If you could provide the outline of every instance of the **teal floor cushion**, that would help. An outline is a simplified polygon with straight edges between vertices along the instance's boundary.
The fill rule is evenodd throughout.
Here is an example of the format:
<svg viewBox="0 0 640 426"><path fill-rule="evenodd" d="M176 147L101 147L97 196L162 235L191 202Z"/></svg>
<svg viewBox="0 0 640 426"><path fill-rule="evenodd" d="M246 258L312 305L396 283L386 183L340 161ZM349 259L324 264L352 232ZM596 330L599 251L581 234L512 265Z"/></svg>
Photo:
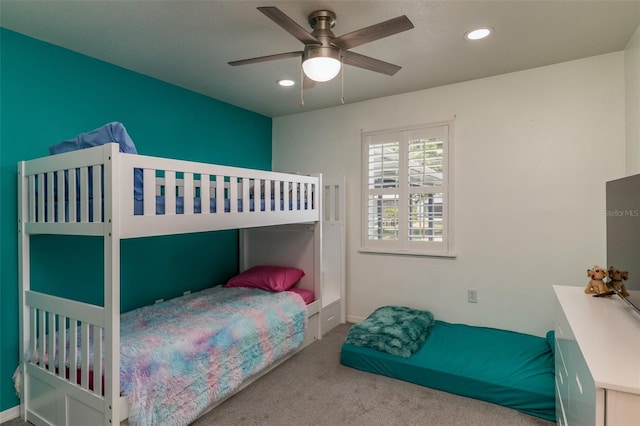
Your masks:
<svg viewBox="0 0 640 426"><path fill-rule="evenodd" d="M553 340L504 330L435 321L431 327L428 336L418 351L410 357L405 358L366 347L344 343L341 350L341 364L364 371L379 374L448 392L482 400L512 408L521 412L549 420L555 421L555 393Z"/></svg>

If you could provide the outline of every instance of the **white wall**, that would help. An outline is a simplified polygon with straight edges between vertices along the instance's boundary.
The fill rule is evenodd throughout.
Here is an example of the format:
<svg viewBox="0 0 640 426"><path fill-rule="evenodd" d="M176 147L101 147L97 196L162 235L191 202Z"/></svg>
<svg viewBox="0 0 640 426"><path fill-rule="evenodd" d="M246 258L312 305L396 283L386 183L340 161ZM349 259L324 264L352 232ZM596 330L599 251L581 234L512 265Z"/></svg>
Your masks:
<svg viewBox="0 0 640 426"><path fill-rule="evenodd" d="M595 264L605 264L605 181L624 175L625 130L624 52L617 53L380 99L277 118L273 122L273 170L321 172L330 176L345 175L347 179L347 319L358 322L380 305L401 304L430 310L440 320L496 327L541 335L553 327L554 303L552 284L587 285L586 270ZM455 117L455 233L456 259L367 254L358 252L360 241L360 132L447 120ZM479 289L478 304L467 304L467 288Z"/></svg>
<svg viewBox="0 0 640 426"><path fill-rule="evenodd" d="M625 80L626 102L626 170L628 175L631 175L640 173L640 27L638 27L625 49Z"/></svg>

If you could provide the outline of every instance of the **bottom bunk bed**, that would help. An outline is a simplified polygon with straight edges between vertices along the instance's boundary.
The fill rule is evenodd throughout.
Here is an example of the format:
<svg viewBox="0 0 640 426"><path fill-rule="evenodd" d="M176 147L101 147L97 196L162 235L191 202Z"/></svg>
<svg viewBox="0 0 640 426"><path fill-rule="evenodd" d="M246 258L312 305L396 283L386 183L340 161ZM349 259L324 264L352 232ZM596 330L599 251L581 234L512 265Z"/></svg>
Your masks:
<svg viewBox="0 0 640 426"><path fill-rule="evenodd" d="M555 422L555 389L553 339L551 335L545 338L503 330L437 321L426 311L411 311L399 314L394 312L395 319L389 320L384 307L376 311L363 322L352 327L341 350L340 360L343 365L364 371L379 374L436 389L509 407L524 413Z"/></svg>
<svg viewBox="0 0 640 426"><path fill-rule="evenodd" d="M121 314L120 413L123 424L140 425L152 424L186 425L288 358L317 338L319 302L309 298L309 291L302 290L271 292L256 288L228 288L229 284L214 287ZM55 297L34 292L28 292L36 323L41 330L47 330L27 354L25 361L29 384L27 420L35 424L75 424L82 425L102 423L102 414L90 406L99 402L104 389L104 379L97 381L94 372L103 370L101 357L93 355L101 353L104 346L102 330L74 317L56 315L51 305L57 302ZM20 388L21 368L16 371L16 388ZM49 328L54 323L67 323L67 328ZM53 387L59 397L51 398ZM246 287L241 281L238 287Z"/></svg>

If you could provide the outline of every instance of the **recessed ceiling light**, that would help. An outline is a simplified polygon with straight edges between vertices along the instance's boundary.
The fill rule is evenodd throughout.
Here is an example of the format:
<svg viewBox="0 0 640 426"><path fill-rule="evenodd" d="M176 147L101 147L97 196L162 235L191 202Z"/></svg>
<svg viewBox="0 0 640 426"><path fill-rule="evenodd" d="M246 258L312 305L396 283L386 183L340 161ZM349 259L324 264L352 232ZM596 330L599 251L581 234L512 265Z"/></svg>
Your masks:
<svg viewBox="0 0 640 426"><path fill-rule="evenodd" d="M494 30L490 27L480 27L482 28L477 28L468 32L465 34L465 38L469 40L477 40L482 39L490 35L493 31Z"/></svg>
<svg viewBox="0 0 640 426"><path fill-rule="evenodd" d="M295 83L293 80L287 79L280 79L282 80L277 80L277 84L284 87L289 87L295 85Z"/></svg>

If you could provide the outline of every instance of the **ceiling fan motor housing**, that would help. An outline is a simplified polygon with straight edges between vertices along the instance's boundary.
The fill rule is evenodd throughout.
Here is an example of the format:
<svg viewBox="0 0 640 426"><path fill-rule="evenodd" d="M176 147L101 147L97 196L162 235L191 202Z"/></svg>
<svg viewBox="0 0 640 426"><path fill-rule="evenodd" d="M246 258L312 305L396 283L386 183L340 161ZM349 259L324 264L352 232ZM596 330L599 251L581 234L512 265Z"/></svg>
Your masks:
<svg viewBox="0 0 640 426"><path fill-rule="evenodd" d="M311 13L308 17L308 22L312 29L316 29L317 28L330 29L334 27L336 23L336 15L334 12L326 10L319 10Z"/></svg>
<svg viewBox="0 0 640 426"><path fill-rule="evenodd" d="M312 44L306 45L304 51L302 59L303 61L317 57L333 58L339 60L340 58L340 49L330 43L335 37L334 33L330 30L335 26L336 20L336 13L326 10L320 10L312 13L308 16L309 25L313 28L311 35L321 42L321 46Z"/></svg>

